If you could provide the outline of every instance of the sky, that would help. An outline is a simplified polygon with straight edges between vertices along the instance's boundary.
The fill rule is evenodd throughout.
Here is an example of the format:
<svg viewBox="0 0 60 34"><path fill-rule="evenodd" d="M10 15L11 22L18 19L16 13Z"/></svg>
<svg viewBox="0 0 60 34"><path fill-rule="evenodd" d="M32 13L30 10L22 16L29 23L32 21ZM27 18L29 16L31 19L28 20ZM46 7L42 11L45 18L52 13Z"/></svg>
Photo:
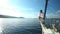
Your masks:
<svg viewBox="0 0 60 34"><path fill-rule="evenodd" d="M0 0L0 15L6 15L13 16L20 17L33 18L37 18L39 15L39 11L42 9L44 13L45 4L45 0ZM46 17L48 18L52 18L53 17L54 18L59 18L60 16L60 3L59 5L60 1L60 0L49 0L48 3L48 5ZM57 17L57 16L58 16L59 17Z"/></svg>

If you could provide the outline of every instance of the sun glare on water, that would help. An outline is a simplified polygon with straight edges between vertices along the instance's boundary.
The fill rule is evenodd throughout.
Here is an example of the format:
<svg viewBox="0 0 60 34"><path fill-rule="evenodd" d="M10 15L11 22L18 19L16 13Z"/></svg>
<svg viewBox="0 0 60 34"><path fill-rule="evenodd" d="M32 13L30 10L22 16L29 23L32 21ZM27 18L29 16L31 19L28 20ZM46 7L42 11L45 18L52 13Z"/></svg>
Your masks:
<svg viewBox="0 0 60 34"><path fill-rule="evenodd" d="M0 20L0 34L2 34L3 27L2 29L2 23L3 19L1 17Z"/></svg>

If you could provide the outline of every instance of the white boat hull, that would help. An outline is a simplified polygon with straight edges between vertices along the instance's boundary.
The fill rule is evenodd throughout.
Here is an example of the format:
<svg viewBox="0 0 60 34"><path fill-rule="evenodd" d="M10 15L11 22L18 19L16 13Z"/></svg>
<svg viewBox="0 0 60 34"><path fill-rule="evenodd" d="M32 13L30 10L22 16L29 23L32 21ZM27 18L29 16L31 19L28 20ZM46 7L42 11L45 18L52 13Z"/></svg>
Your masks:
<svg viewBox="0 0 60 34"><path fill-rule="evenodd" d="M42 29L42 34L58 34L60 33L56 32L49 28L45 28L47 27L45 26L44 25L40 20L40 22Z"/></svg>

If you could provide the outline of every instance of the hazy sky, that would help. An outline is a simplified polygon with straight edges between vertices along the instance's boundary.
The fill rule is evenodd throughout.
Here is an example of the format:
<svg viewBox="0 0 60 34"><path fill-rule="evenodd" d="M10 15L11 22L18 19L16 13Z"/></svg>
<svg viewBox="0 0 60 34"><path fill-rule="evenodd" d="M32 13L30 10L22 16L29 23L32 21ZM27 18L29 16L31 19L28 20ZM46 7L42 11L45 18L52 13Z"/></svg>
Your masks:
<svg viewBox="0 0 60 34"><path fill-rule="evenodd" d="M20 17L20 16L25 17L29 18L27 17L31 18L35 18L39 16L39 11L42 9L44 12L45 0L0 0L0 14L7 15ZM59 14L60 16L60 3L59 5L60 1L60 0L49 0L47 12L47 17L50 17L48 18L53 17L58 17L56 16L60 17Z"/></svg>

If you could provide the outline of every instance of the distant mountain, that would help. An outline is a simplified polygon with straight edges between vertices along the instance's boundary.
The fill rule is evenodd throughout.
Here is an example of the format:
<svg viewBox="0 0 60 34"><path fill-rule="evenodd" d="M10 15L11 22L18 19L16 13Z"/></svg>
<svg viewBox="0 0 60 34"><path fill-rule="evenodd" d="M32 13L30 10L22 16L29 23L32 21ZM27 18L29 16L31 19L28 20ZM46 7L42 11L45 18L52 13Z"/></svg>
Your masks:
<svg viewBox="0 0 60 34"><path fill-rule="evenodd" d="M0 15L0 18L17 18L17 17L5 15Z"/></svg>

